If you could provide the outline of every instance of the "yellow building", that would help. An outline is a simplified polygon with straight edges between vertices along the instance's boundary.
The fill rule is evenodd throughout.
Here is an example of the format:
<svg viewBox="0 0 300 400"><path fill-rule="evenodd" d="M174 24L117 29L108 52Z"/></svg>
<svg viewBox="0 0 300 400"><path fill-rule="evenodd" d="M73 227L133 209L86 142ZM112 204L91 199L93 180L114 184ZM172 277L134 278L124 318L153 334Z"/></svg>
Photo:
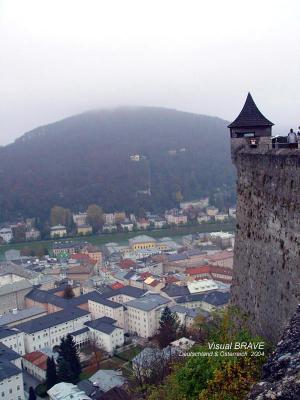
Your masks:
<svg viewBox="0 0 300 400"><path fill-rule="evenodd" d="M87 224L85 224L77 226L77 234L80 235L87 235L92 234L92 228L91 226Z"/></svg>
<svg viewBox="0 0 300 400"><path fill-rule="evenodd" d="M149 236L145 235L139 235L129 240L129 242L131 249L135 251L139 250L150 249L156 248L156 240L153 238Z"/></svg>
<svg viewBox="0 0 300 400"><path fill-rule="evenodd" d="M59 237L63 237L67 235L67 231L65 226L61 225L55 225L57 226L52 226L50 229L50 234L51 238Z"/></svg>
<svg viewBox="0 0 300 400"><path fill-rule="evenodd" d="M126 213L124 212L116 212L115 211L114 216L115 223L119 223L124 221L126 218Z"/></svg>

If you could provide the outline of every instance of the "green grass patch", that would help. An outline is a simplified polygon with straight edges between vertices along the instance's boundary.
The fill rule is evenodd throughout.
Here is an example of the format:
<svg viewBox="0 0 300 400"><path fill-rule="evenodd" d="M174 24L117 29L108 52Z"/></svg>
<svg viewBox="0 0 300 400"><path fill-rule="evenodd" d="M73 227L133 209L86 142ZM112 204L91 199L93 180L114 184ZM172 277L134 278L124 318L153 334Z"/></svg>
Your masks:
<svg viewBox="0 0 300 400"><path fill-rule="evenodd" d="M115 356L122 359L126 361L130 361L137 355L141 352L142 348L140 346L137 346L130 348L122 352L116 354Z"/></svg>
<svg viewBox="0 0 300 400"><path fill-rule="evenodd" d="M122 359L116 357L112 357L112 358L106 360L100 363L100 369L119 369L123 366L124 362L124 360L120 360Z"/></svg>

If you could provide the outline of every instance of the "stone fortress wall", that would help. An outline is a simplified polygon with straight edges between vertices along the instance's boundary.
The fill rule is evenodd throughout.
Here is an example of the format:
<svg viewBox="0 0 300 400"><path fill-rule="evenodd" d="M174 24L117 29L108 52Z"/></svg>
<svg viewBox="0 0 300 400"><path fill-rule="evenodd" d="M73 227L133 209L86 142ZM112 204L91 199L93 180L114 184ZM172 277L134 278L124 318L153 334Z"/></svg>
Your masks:
<svg viewBox="0 0 300 400"><path fill-rule="evenodd" d="M286 324L295 311L300 300L300 149L294 150L285 149L262 152L250 149L241 151L235 154L234 160L237 170L237 221L232 292L232 302L240 307L242 311L249 315L250 326L254 332L263 336L274 342L279 338Z"/></svg>
<svg viewBox="0 0 300 400"><path fill-rule="evenodd" d="M286 324L294 313L300 301L300 148L289 148L288 145L272 146L272 123L260 112L249 93L242 110L238 116L229 126L230 130L232 159L237 169L237 221L233 270L232 303L238 307L249 316L249 325L253 333L259 334L274 343L278 340L283 331Z"/></svg>

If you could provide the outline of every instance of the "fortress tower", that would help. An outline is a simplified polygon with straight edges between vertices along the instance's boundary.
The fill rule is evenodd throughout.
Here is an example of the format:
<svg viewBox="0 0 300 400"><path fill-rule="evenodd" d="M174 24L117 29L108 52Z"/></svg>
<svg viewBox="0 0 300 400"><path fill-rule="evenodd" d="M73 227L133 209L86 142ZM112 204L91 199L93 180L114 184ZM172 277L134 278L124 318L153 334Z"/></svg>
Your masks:
<svg viewBox="0 0 300 400"><path fill-rule="evenodd" d="M238 116L228 127L230 129L232 157L234 162L235 153L241 149L249 146L255 148L259 146L261 149L266 150L271 144L272 127L274 124L265 117L258 109L250 93L249 92L242 110Z"/></svg>
<svg viewBox="0 0 300 400"><path fill-rule="evenodd" d="M249 315L249 325L254 333L262 335L273 342L277 340L300 302L300 149L273 148L271 137L273 123L263 116L258 109L249 93L242 111L230 126L232 159L237 169L237 219L232 292L232 302Z"/></svg>

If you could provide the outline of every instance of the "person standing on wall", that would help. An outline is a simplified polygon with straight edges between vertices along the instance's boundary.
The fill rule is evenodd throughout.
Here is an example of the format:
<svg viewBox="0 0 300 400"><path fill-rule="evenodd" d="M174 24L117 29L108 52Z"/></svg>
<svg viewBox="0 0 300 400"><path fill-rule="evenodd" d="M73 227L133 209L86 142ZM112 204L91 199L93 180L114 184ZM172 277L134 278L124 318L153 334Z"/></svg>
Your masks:
<svg viewBox="0 0 300 400"><path fill-rule="evenodd" d="M288 134L287 139L289 146L289 148L297 148L298 146L297 136L295 132L294 132L292 128L291 128L289 133Z"/></svg>

